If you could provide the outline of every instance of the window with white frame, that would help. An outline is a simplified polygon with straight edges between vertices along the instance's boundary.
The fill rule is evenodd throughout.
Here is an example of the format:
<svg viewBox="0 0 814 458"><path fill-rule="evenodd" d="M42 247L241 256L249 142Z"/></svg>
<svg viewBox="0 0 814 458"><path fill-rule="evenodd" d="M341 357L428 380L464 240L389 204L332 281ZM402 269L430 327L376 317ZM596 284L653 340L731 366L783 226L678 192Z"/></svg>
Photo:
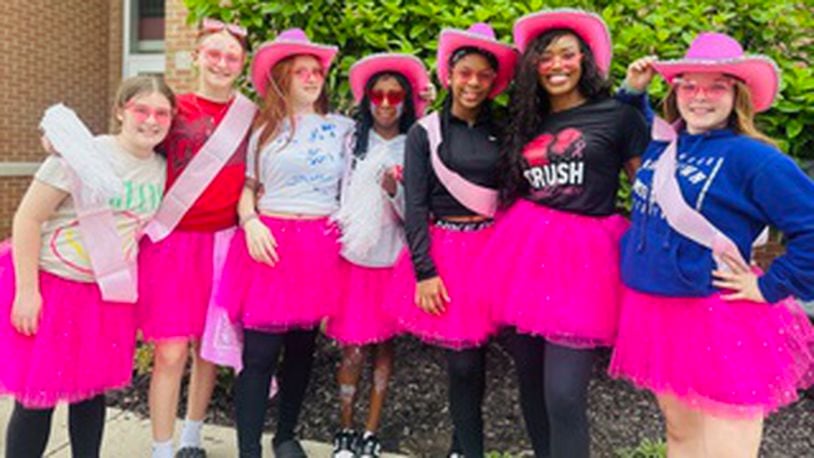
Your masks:
<svg viewBox="0 0 814 458"><path fill-rule="evenodd" d="M125 77L143 74L162 74L165 70L165 41L165 0L124 0L124 52L123 73Z"/></svg>
<svg viewBox="0 0 814 458"><path fill-rule="evenodd" d="M163 53L164 49L165 13L165 0L134 0L131 4L132 17L131 22L131 30L133 31L130 42L131 52L138 53Z"/></svg>

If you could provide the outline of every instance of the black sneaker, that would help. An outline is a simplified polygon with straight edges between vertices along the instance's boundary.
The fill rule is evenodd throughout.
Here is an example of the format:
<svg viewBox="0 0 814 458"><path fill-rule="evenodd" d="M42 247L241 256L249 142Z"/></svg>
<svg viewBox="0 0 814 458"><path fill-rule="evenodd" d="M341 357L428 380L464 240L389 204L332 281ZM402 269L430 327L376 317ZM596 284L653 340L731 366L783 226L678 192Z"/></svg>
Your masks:
<svg viewBox="0 0 814 458"><path fill-rule="evenodd" d="M206 452L203 448L197 447L183 447L176 452L175 458L206 458Z"/></svg>
<svg viewBox="0 0 814 458"><path fill-rule="evenodd" d="M379 458L381 451L381 446L380 442L376 436L371 434L366 437L362 439L358 451L357 458Z"/></svg>
<svg viewBox="0 0 814 458"><path fill-rule="evenodd" d="M343 430L335 434L333 442L334 447L332 457L335 458L357 458L356 451L355 453L358 444L359 438L355 432L346 430Z"/></svg>
<svg viewBox="0 0 814 458"><path fill-rule="evenodd" d="M300 443L295 439L290 439L273 446L275 458L308 458Z"/></svg>

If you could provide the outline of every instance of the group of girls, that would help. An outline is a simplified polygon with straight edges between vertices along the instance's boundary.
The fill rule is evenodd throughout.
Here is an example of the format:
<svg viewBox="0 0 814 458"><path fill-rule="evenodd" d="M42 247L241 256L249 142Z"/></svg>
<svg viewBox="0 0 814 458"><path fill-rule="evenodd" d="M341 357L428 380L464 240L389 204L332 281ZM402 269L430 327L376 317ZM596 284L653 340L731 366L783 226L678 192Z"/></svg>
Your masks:
<svg viewBox="0 0 814 458"><path fill-rule="evenodd" d="M98 457L104 421L104 392L129 384L137 329L156 350L149 394L153 458L205 458L200 431L214 386L219 350L240 352L228 362L239 370L234 391L239 457L258 457L273 376L279 378L277 429L272 444L276 457L306 457L295 433L311 371L319 325L343 347L338 375L341 427L334 440L335 458L380 456L376 434L393 364L392 336L406 332L445 350L449 377L449 405L454 429L449 456L484 457L482 402L485 393L485 345L501 326L508 326L526 426L536 457L589 457L587 393L597 347L614 347L609 373L655 393L666 422L670 457L756 457L765 416L796 399L798 389L814 381L814 329L791 297L814 297L814 184L754 126L755 113L770 108L779 88L779 73L770 58L745 54L735 39L719 33L701 33L680 61L639 60L630 65L624 87L612 98L608 78L613 50L607 26L598 15L562 8L526 15L514 24L514 46L499 42L488 24L441 31L436 72L449 93L437 113L423 114L434 93L425 67L411 55L384 54L365 57L351 67L350 84L357 106L355 120L330 112L325 79L338 48L311 42L300 29L289 29L254 51L249 75L260 100L259 109L233 88L248 56L246 30L208 19L202 23L195 53L198 90L176 97L157 79L142 76L123 82L114 109L118 133L91 140L122 184L122 191L86 212L88 180L59 141L41 167L15 215L12 240L0 259L0 352L9 362L0 369L0 390L16 399L6 438L7 457L41 457L55 403L68 401L73 456ZM787 250L764 274L749 265L753 242L769 224L788 236ZM353 411L358 383L368 353L374 358L369 414L362 434L354 432ZM178 451L172 443L182 375L190 352L193 360L186 415ZM663 120L652 114L645 92L656 71L669 83ZM617 214L615 205L621 171L633 183L632 221ZM94 229L109 227L122 250L98 250ZM507 123L490 102L513 82ZM138 276L138 297L116 294L110 283L132 286ZM125 266L113 275L104 268L114 256Z"/></svg>

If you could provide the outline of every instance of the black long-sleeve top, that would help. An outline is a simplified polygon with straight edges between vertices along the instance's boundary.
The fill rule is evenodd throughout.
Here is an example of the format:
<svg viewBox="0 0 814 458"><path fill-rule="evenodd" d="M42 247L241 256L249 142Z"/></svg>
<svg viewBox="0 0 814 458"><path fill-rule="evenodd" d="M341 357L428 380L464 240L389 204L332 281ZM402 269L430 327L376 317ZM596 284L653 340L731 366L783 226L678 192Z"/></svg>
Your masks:
<svg viewBox="0 0 814 458"><path fill-rule="evenodd" d="M419 281L438 275L430 252L429 224L431 220L455 216L477 215L453 197L438 179L431 166L428 135L423 127L416 123L408 132L405 149L404 182L406 199L405 224L406 237L411 254L416 276ZM498 185L497 166L499 155L500 126L493 120L491 110L484 109L472 127L465 121L452 116L447 102L441 114L441 131L445 140L440 147L439 155L445 165L468 180L480 185L496 189Z"/></svg>

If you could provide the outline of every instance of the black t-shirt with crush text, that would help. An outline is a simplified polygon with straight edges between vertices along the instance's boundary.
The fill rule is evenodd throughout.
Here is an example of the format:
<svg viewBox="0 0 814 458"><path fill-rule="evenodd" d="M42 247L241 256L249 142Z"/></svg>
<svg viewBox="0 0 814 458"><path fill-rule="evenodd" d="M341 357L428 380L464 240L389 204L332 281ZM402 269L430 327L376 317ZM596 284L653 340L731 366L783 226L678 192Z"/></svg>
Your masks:
<svg viewBox="0 0 814 458"><path fill-rule="evenodd" d="M540 127L538 136L526 145L523 152L525 161L523 174L529 185L527 198L537 203L560 210L594 216L605 216L614 213L620 170L627 161L642 154L650 140L650 134L644 117L634 108L612 99L596 100L568 110L550 114Z"/></svg>

